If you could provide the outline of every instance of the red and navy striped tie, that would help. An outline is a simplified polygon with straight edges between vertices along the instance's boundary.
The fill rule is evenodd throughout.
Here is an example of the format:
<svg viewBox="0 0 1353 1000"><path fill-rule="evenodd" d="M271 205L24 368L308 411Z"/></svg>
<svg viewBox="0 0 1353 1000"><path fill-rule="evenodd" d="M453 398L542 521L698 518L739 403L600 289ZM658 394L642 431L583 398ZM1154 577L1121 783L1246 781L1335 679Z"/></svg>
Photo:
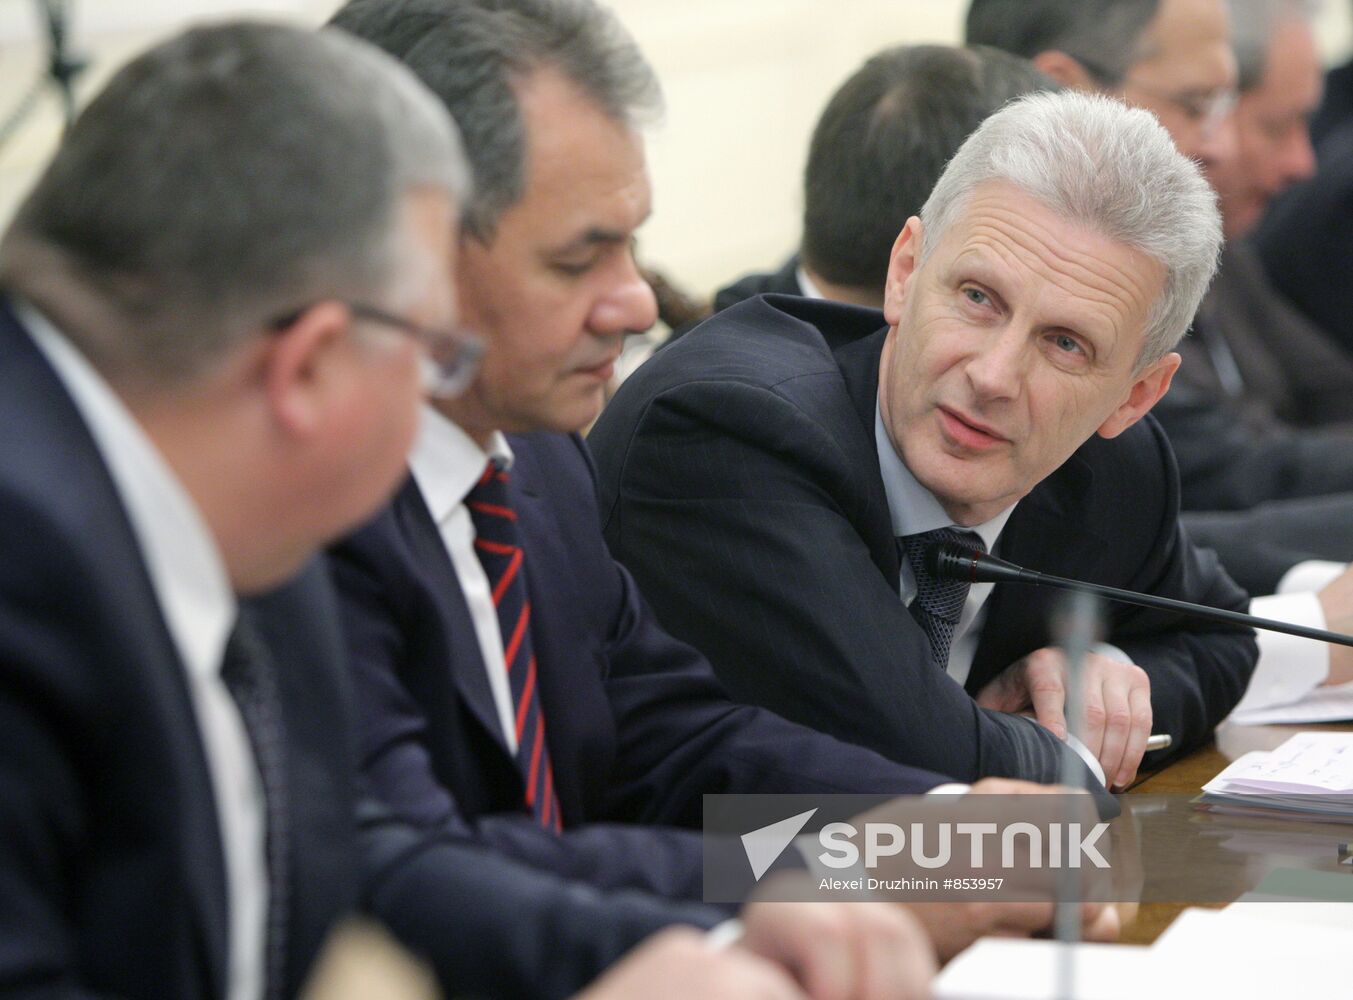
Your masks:
<svg viewBox="0 0 1353 1000"><path fill-rule="evenodd" d="M537 666L530 634L531 609L523 574L523 558L516 513L511 507L507 490L508 474L490 462L480 479L465 499L476 531L475 550L487 576L497 614L503 643L504 657L514 708L517 763L524 779L526 805L542 826L556 832L562 829L537 686Z"/></svg>

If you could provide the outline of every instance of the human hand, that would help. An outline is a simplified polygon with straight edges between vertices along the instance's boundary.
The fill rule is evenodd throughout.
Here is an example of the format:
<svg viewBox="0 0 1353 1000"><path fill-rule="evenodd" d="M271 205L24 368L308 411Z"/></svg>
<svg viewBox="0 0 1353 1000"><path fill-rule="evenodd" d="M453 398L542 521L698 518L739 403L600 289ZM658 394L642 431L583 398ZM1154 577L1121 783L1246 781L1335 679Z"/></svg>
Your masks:
<svg viewBox="0 0 1353 1000"><path fill-rule="evenodd" d="M1353 625L1353 566L1350 566L1317 594L1326 620L1326 629L1347 633ZM1331 644L1327 647L1329 651L1329 673L1322 683L1326 685L1342 684L1353 680L1353 647Z"/></svg>
<svg viewBox="0 0 1353 1000"><path fill-rule="evenodd" d="M744 933L737 945L787 969L807 995L817 1000L907 1000L928 997L937 962L926 932L910 912L896 904L881 902L786 902L760 901L751 903L743 910Z"/></svg>
<svg viewBox="0 0 1353 1000"><path fill-rule="evenodd" d="M932 902L901 904L915 915L923 926L943 965L982 936L1027 937L1051 930L1055 909L1052 901L1003 902L992 901L969 902ZM1112 903L1086 902L1081 904L1082 938L1087 941L1108 942L1116 940L1121 930L1121 921L1116 907Z"/></svg>
<svg viewBox="0 0 1353 1000"><path fill-rule="evenodd" d="M1103 768L1110 789L1125 788L1135 776L1146 748L1152 721L1149 678L1140 667L1095 653L1087 654L1081 668L1082 731L1077 734ZM1034 719L1064 740L1068 734L1065 715L1067 667L1064 654L1054 647L1044 647L1017 661L981 689L976 700L981 707L1007 712L1033 711Z"/></svg>
<svg viewBox="0 0 1353 1000"><path fill-rule="evenodd" d="M664 931L643 943L574 1000L750 1000L806 1000L806 996L785 971L771 962L743 949L733 948L718 950L710 948L700 933L692 929L681 928Z"/></svg>

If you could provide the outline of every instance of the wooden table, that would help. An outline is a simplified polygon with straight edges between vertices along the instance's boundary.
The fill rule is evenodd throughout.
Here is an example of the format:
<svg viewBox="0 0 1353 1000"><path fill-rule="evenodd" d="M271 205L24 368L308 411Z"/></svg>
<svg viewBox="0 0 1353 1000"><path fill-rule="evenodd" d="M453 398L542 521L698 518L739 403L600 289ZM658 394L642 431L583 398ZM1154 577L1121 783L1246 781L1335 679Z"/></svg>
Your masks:
<svg viewBox="0 0 1353 1000"><path fill-rule="evenodd" d="M1203 786L1235 759L1250 751L1274 749L1298 732L1310 730L1353 731L1353 724L1341 724L1282 726L1238 726L1226 724L1219 728L1213 742L1140 779L1129 791L1129 795L1147 794L1189 796L1197 795ZM1188 905L1219 907L1225 905L1221 902L1171 903L1144 903L1139 909L1136 917L1124 930L1122 940L1129 943L1146 944L1153 942Z"/></svg>

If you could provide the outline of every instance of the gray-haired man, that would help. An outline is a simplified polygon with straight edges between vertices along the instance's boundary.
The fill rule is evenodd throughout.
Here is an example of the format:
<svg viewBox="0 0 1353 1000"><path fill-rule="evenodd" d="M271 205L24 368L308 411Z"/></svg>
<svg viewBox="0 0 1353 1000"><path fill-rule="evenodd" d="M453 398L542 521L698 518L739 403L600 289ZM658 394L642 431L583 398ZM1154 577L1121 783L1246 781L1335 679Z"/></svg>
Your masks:
<svg viewBox="0 0 1353 1000"><path fill-rule="evenodd" d="M294 996L330 924L357 896L349 719L327 581L307 564L319 545L370 512L396 483L414 427L428 345L443 390L467 374L449 280L456 212L469 178L449 116L409 73L378 51L342 36L252 23L193 30L127 65L79 118L0 243L0 793L0 994L252 999Z"/></svg>
<svg viewBox="0 0 1353 1000"><path fill-rule="evenodd" d="M705 650L734 694L911 763L941 768L964 779L1000 774L1047 781L1057 775L1058 737L1064 735L1062 663L1048 644L1049 594L983 584L957 595L929 576L921 554L936 532L964 538L1035 569L1235 608L1244 599L1209 554L1194 550L1177 528L1177 487L1168 446L1147 412L1166 390L1179 359L1173 352L1212 273L1221 228L1207 183L1150 116L1105 99L1063 94L1026 98L989 118L952 160L918 217L909 220L892 250L883 313L830 303L770 297L733 306L664 351L623 384L588 439L600 466L607 538L674 632ZM1114 608L1109 638L1133 664L1091 655L1086 671L1087 756L1109 786L1124 786L1134 776L1153 722L1183 749L1201 742L1239 697L1254 663L1253 636Z"/></svg>

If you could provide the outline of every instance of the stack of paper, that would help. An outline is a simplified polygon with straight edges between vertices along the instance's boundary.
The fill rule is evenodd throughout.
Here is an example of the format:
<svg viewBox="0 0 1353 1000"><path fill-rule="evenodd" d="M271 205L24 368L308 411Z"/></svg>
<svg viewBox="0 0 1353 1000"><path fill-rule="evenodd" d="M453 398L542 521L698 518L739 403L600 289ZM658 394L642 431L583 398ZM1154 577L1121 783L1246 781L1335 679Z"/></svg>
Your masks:
<svg viewBox="0 0 1353 1000"><path fill-rule="evenodd" d="M1254 709L1238 709L1229 716L1230 721L1238 725L1303 724L1349 720L1353 718L1353 681L1344 684L1329 686L1318 686L1296 701L1286 704Z"/></svg>
<svg viewBox="0 0 1353 1000"><path fill-rule="evenodd" d="M1201 801L1211 807L1240 806L1250 809L1269 810L1277 814L1294 813L1340 819L1353 818L1353 733L1327 732L1305 732L1294 736L1274 751L1248 753L1235 761L1205 786Z"/></svg>

